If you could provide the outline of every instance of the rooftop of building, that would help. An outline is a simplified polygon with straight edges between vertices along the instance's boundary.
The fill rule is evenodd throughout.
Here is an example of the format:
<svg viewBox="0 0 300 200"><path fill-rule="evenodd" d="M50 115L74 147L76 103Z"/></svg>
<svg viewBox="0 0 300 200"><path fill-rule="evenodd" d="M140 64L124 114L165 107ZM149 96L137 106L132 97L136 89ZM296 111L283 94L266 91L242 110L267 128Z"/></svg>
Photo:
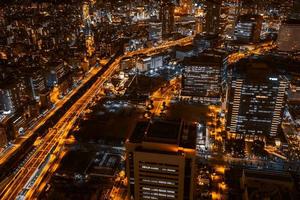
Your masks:
<svg viewBox="0 0 300 200"><path fill-rule="evenodd" d="M198 65L209 64L213 64L213 65L217 64L221 66L221 65L223 62L223 58L216 54L212 54L206 53L208 54L200 54L200 55L187 58L184 59L183 62L184 65Z"/></svg>
<svg viewBox="0 0 300 200"><path fill-rule="evenodd" d="M150 123L149 127L148 128L147 133L144 137L144 141L151 141L161 142L166 141L170 143L173 143L173 141L176 145L178 138L181 124L175 121L155 121L154 123Z"/></svg>
<svg viewBox="0 0 300 200"><path fill-rule="evenodd" d="M205 34L197 34L194 38L194 40L203 40L201 39L208 40L215 40L220 39L220 36L217 34L207 33Z"/></svg>
<svg viewBox="0 0 300 200"><path fill-rule="evenodd" d="M157 143L174 144L184 148L190 148L194 149L196 144L196 125L186 122L182 121L158 120L151 121L142 121L137 123L136 126L129 139L129 142L134 143L150 142Z"/></svg>
<svg viewBox="0 0 300 200"><path fill-rule="evenodd" d="M222 58L226 58L224 57L228 56L229 53L226 51L222 49L218 49L214 48L215 49L207 49L205 50L200 54L204 55L213 56L217 56Z"/></svg>
<svg viewBox="0 0 300 200"><path fill-rule="evenodd" d="M192 45L187 45L185 46L175 46L175 50L178 51L185 52L189 52L194 50L194 46Z"/></svg>
<svg viewBox="0 0 300 200"><path fill-rule="evenodd" d="M271 79L268 78L275 78L273 79L272 80L276 80L281 75L285 75L285 73L281 71L280 70L278 64L279 63L275 63L263 58L264 57L253 58L255 57L251 57L249 58L243 59L233 65L233 72L237 78L245 78L245 79L259 82L262 81L271 80Z"/></svg>
<svg viewBox="0 0 300 200"><path fill-rule="evenodd" d="M257 14L244 14L246 15L241 15L238 17L238 21L243 22L255 22L257 20L262 19L262 16Z"/></svg>

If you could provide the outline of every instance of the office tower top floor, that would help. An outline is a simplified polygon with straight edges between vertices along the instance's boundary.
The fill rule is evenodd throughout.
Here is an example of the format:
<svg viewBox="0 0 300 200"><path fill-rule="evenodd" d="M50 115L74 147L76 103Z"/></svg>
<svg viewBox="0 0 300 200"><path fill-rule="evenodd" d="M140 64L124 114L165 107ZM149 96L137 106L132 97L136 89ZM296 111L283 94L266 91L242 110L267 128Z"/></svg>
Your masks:
<svg viewBox="0 0 300 200"><path fill-rule="evenodd" d="M126 170L129 183L129 194L136 199L193 199L194 183L194 177L196 134L196 125L178 121L156 121L152 122L142 122L138 123L130 138L126 143L126 156L127 160L126 165Z"/></svg>

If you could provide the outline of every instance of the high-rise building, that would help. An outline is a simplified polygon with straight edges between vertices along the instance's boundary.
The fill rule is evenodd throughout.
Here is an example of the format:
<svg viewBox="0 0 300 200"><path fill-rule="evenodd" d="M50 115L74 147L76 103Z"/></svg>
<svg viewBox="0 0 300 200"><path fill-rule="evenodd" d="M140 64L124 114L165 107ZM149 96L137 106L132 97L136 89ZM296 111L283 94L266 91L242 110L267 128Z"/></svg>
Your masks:
<svg viewBox="0 0 300 200"><path fill-rule="evenodd" d="M221 8L221 1L206 1L205 4L206 9L204 10L206 11L205 20L204 31L208 33L213 33L218 34L220 31L219 26L220 22Z"/></svg>
<svg viewBox="0 0 300 200"><path fill-rule="evenodd" d="M289 18L293 19L297 19L300 20L300 0L293 0L293 4L291 13L289 17Z"/></svg>
<svg viewBox="0 0 300 200"><path fill-rule="evenodd" d="M203 55L196 57L186 58L183 62L183 66L184 68L182 78L182 85L181 96L184 98L191 98L195 100L203 101L208 102L220 102L221 92L221 85L223 70L223 57L215 54L216 55Z"/></svg>
<svg viewBox="0 0 300 200"><path fill-rule="evenodd" d="M280 131L280 126L286 98L286 93L288 86L288 82L285 77L275 70L275 66L270 66L266 61L260 60L247 60L249 59L238 62L233 68L233 76L228 94L228 100L227 127L228 131L239 138L243 138L247 140L262 139L269 137L276 137Z"/></svg>
<svg viewBox="0 0 300 200"><path fill-rule="evenodd" d="M194 184L196 145L196 135L197 128L196 124L191 124L181 121L155 121L151 122L138 122L131 136L126 142L126 173L128 180L128 188L129 196L135 199L161 199L192 200L194 193Z"/></svg>
<svg viewBox="0 0 300 200"><path fill-rule="evenodd" d="M158 21L153 21L149 23L149 40L150 40L154 42L161 42L162 40L162 32L163 34L162 27L162 23Z"/></svg>
<svg viewBox="0 0 300 200"><path fill-rule="evenodd" d="M200 53L204 51L204 50L216 48L216 47L220 46L221 42L220 43L221 39L217 34L198 34L194 37L193 41L193 45L197 48L198 53Z"/></svg>
<svg viewBox="0 0 300 200"><path fill-rule="evenodd" d="M162 23L162 35L163 37L167 35L172 33L174 29L174 11L175 7L174 4L169 2L170 1L164 0L161 2L160 13L160 20Z"/></svg>
<svg viewBox="0 0 300 200"><path fill-rule="evenodd" d="M22 107L23 103L26 101L25 96L26 98L25 89L25 84L24 86L23 82L18 82L17 80L13 79L9 80L7 80L4 82L0 84L0 110L4 111L5 112L14 112Z"/></svg>
<svg viewBox="0 0 300 200"><path fill-rule="evenodd" d="M53 86L57 84L59 85L61 83L65 80L65 76L69 73L69 68L65 62L61 60L57 61L55 61L47 63L49 64L49 68L50 70L48 74L47 81L48 86L52 87Z"/></svg>
<svg viewBox="0 0 300 200"><path fill-rule="evenodd" d="M247 15L242 15L238 17L238 20L236 25L235 28L234 36L237 41L245 43L254 43L259 42L263 19L262 20L262 16L258 15L246 14Z"/></svg>
<svg viewBox="0 0 300 200"><path fill-rule="evenodd" d="M22 72L23 77L25 84L26 84L29 91L28 92L32 98L33 99L38 101L40 98L40 94L41 92L46 90L46 80L45 75L41 69L39 68L25 68Z"/></svg>
<svg viewBox="0 0 300 200"><path fill-rule="evenodd" d="M226 1L226 2L221 10L221 14L224 15L224 19L222 19L221 23L223 23L223 30L222 30L226 38L227 39L231 39L234 34L235 25L236 25L237 18L239 15L239 2L237 1Z"/></svg>

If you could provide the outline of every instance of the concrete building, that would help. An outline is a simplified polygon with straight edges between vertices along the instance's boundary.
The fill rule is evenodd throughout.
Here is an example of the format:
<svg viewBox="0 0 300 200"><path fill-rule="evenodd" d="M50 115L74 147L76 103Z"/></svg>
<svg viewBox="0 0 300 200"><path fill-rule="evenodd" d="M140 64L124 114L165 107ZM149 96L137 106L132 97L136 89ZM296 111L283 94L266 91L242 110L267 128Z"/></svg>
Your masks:
<svg viewBox="0 0 300 200"><path fill-rule="evenodd" d="M257 139L262 139L268 137L275 137L279 134L284 105L285 105L288 86L288 80L278 72L276 70L274 66L271 66L266 62L262 60L246 60L239 61L233 68L233 74L231 84L229 87L228 98L227 128L230 133L234 133L239 138L243 138L250 141Z"/></svg>
<svg viewBox="0 0 300 200"><path fill-rule="evenodd" d="M149 40L150 40L154 42L158 42L158 43L162 41L162 23L158 21L153 21L149 23Z"/></svg>
<svg viewBox="0 0 300 200"><path fill-rule="evenodd" d="M6 80L6 82L1 83L0 86L0 110L4 111L5 112L10 112L8 113L14 112L20 108L21 108L25 100L25 84L24 86L23 82L18 82L18 81L14 79L9 79L11 80Z"/></svg>
<svg viewBox="0 0 300 200"><path fill-rule="evenodd" d="M234 36L237 41L243 43L254 43L259 42L262 25L262 20L263 22L262 16L258 15L245 14L247 15L242 15L238 17L238 19L237 23L235 27Z"/></svg>
<svg viewBox="0 0 300 200"><path fill-rule="evenodd" d="M152 63L151 68L155 70L156 69L162 68L163 66L163 54L155 54L157 55L153 55L151 58Z"/></svg>
<svg viewBox="0 0 300 200"><path fill-rule="evenodd" d="M217 34L221 32L220 22L221 14L221 1L219 0L215 1L206 1L205 3L206 13L205 18L204 31L208 33L212 33Z"/></svg>
<svg viewBox="0 0 300 200"><path fill-rule="evenodd" d="M175 7L174 4L170 3L169 1L163 0L162 2L161 0L160 15L160 20L162 23L162 35L163 37L167 36L173 32L174 28L174 11Z"/></svg>
<svg viewBox="0 0 300 200"><path fill-rule="evenodd" d="M32 98L34 100L39 101L40 99L40 94L41 92L46 90L46 81L44 71L39 68L27 68L23 69L22 73L24 81L25 82L27 86L29 91L28 92Z"/></svg>
<svg viewBox="0 0 300 200"><path fill-rule="evenodd" d="M120 62L120 66L121 70L128 70L134 67L134 59L130 57L127 57L123 58Z"/></svg>
<svg viewBox="0 0 300 200"><path fill-rule="evenodd" d="M146 72L150 70L155 70L160 68L163 67L163 55L161 54L156 54L158 55L149 56L145 56L138 59L137 59L136 63L136 67L139 72Z"/></svg>
<svg viewBox="0 0 300 200"><path fill-rule="evenodd" d="M60 60L59 61L55 61L48 63L49 65L49 72L47 82L48 86L52 87L53 86L58 85L64 81L65 75L69 73L69 68L64 61Z"/></svg>
<svg viewBox="0 0 300 200"><path fill-rule="evenodd" d="M222 56L214 55L201 55L197 57L186 58L183 62L184 69L182 77L182 85L181 96L184 98L190 98L195 100L213 103L221 102L221 89L222 77L224 68Z"/></svg>
<svg viewBox="0 0 300 200"><path fill-rule="evenodd" d="M145 56L146 57L139 58L136 62L136 67L137 71L143 73L149 70L150 70L151 66L151 57Z"/></svg>
<svg viewBox="0 0 300 200"><path fill-rule="evenodd" d="M192 200L194 193L195 171L196 139L196 125L187 123L182 121L156 121L152 122L138 122L131 136L126 142L126 173L128 181L128 192L130 197L140 200L143 199L161 199Z"/></svg>
<svg viewBox="0 0 300 200"><path fill-rule="evenodd" d="M218 47L220 44L220 39L221 39L218 35L214 34L197 34L194 38L193 43L196 48L199 54L200 53L204 51L204 50Z"/></svg>
<svg viewBox="0 0 300 200"><path fill-rule="evenodd" d="M185 46L176 46L175 50L176 52L176 59L181 60L182 60L187 57L191 57L195 55L195 50L193 45L189 45Z"/></svg>

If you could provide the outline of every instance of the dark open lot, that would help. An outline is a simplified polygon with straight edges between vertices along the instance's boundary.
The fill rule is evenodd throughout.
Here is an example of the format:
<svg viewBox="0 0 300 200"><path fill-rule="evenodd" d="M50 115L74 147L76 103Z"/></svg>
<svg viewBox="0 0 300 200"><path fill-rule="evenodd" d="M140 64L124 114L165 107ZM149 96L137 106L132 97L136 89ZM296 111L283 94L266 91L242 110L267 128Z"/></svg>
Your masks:
<svg viewBox="0 0 300 200"><path fill-rule="evenodd" d="M129 103L121 103L117 101L109 101L110 103L109 105L106 100L105 105L99 104L96 106L91 114L89 114L89 119L85 120L81 120L79 124L80 130L73 133L75 137L78 142L90 142L88 141L96 142L99 140L106 140L109 144L109 141L116 142L125 141L128 137L136 122L141 116L142 111Z"/></svg>
<svg viewBox="0 0 300 200"><path fill-rule="evenodd" d="M168 108L167 116L170 118L178 119L182 119L188 121L194 122L198 122L201 118L202 119L206 118L206 113L208 112L208 108L206 105L196 104L191 104L183 102L177 102L179 103L174 103L170 105L170 108Z"/></svg>

